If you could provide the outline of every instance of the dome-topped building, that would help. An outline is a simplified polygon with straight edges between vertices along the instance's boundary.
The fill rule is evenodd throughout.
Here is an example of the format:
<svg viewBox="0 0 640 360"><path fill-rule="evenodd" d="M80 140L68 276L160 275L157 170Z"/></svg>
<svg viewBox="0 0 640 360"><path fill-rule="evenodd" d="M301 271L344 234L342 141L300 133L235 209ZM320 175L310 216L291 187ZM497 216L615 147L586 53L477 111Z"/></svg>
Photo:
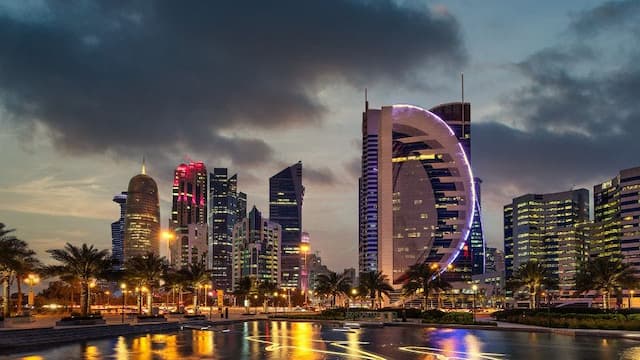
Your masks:
<svg viewBox="0 0 640 360"><path fill-rule="evenodd" d="M142 170L141 174L135 176L130 180L127 193L125 220L124 255L125 261L132 257L145 254L150 251L159 255L160 217L160 212L158 194L158 188L155 180L146 174L145 164L143 160Z"/></svg>

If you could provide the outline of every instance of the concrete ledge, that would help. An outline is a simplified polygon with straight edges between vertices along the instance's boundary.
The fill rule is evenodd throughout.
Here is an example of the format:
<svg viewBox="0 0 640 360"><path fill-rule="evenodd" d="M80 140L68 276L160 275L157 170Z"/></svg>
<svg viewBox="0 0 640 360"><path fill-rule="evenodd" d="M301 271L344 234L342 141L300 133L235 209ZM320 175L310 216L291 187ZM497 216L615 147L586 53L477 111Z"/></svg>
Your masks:
<svg viewBox="0 0 640 360"><path fill-rule="evenodd" d="M65 326L73 326L94 325L102 325L107 323L104 319L79 319L77 320L64 320L66 321L61 320L56 322L55 325L58 326L64 327Z"/></svg>

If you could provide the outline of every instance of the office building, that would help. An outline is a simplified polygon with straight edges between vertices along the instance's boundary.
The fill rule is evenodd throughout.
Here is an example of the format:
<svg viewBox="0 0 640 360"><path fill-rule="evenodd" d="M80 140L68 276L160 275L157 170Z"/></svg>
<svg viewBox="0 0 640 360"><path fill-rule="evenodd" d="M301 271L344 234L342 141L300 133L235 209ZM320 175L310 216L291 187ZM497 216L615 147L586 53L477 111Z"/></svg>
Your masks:
<svg viewBox="0 0 640 360"><path fill-rule="evenodd" d="M270 220L281 225L282 229L281 270L281 283L283 287L292 288L300 288L300 274L302 262L300 247L302 232L302 209L304 193L304 188L302 184L302 162L299 162L284 169L269 179L269 216Z"/></svg>
<svg viewBox="0 0 640 360"><path fill-rule="evenodd" d="M484 274L485 246L484 233L483 233L481 217L481 202L480 189L482 181L478 178L474 178L476 197L476 202L474 210L474 215L471 232L461 252L454 262L452 270L442 276L449 281L469 281L472 275ZM470 103L455 102L439 105L429 110L447 123L458 139L461 146L464 150L470 165L473 166L471 151L471 107Z"/></svg>
<svg viewBox="0 0 640 360"><path fill-rule="evenodd" d="M369 109L367 102L363 120L363 141L362 174L360 181L360 206L359 265L361 271L378 270L389 276L394 286L400 287L410 266L422 262L437 264L442 271L454 261L465 245L471 231L475 202L475 192L472 172L462 143L448 124L432 112L410 105L385 106L380 109Z"/></svg>
<svg viewBox="0 0 640 360"><path fill-rule="evenodd" d="M237 183L237 173L229 177L227 168L214 168L213 172L209 174L209 250L212 255L210 266L214 283L216 288L228 292L233 291L232 272L232 259L233 229L236 223L246 217L246 194L238 192ZM238 198L242 195L243 199Z"/></svg>
<svg viewBox="0 0 640 360"><path fill-rule="evenodd" d="M209 263L208 257L207 214L207 171L203 162L191 162L187 164L181 164L175 169L172 192L172 210L170 222L170 228L176 234L169 247L171 264L178 268L184 267L191 263Z"/></svg>
<svg viewBox="0 0 640 360"><path fill-rule="evenodd" d="M585 235L584 226L589 223L589 193L585 188L563 192L546 194L528 194L513 199L512 203L509 207L505 206L505 258L511 260L507 265L507 273L510 277L520 265L529 261L535 261L542 262L548 271L559 283L560 290L565 295L569 295L569 291L574 288L573 278L579 263L588 258L589 240Z"/></svg>
<svg viewBox="0 0 640 360"><path fill-rule="evenodd" d="M621 170L615 177L600 184L594 185L594 223L591 230L592 237L591 248L591 254L597 257L620 258L637 272L640 272L640 167Z"/></svg>
<svg viewBox="0 0 640 360"><path fill-rule="evenodd" d="M159 255L160 214L159 202L157 184L151 177L146 174L146 168L143 161L141 174L134 176L130 181L128 186L126 203L123 256L125 262L129 259L136 256L145 256L149 251Z"/></svg>
<svg viewBox="0 0 640 360"><path fill-rule="evenodd" d="M254 284L262 282L269 282L281 285L280 278L281 251L280 249L281 243L282 229L281 225L262 217L261 213L254 206L248 216L235 225L233 231L232 266L232 283L237 284L239 280L245 277L250 277Z"/></svg>
<svg viewBox="0 0 640 360"><path fill-rule="evenodd" d="M124 251L123 247L124 245L125 223L126 206L127 192L122 192L113 197L113 201L119 205L120 209L120 218L111 224L112 244L112 256L113 266L115 270L121 270L124 263Z"/></svg>

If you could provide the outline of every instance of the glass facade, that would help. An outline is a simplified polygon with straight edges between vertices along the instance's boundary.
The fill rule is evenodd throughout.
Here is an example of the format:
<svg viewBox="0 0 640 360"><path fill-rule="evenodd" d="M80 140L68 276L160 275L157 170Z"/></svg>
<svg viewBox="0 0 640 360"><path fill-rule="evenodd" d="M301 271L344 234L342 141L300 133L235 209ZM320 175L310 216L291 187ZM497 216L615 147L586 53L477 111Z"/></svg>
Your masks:
<svg viewBox="0 0 640 360"><path fill-rule="evenodd" d="M176 169L174 174L172 194L172 209L170 226L176 236L170 244L171 264L180 268L195 262L203 262L208 263L207 228L207 171L203 162L191 162L187 164L180 164Z"/></svg>
<svg viewBox="0 0 640 360"><path fill-rule="evenodd" d="M157 184L152 178L145 174L135 175L130 181L127 192L125 220L125 231L123 251L123 256L125 261L135 256L142 256L151 251L159 255L160 213Z"/></svg>
<svg viewBox="0 0 640 360"><path fill-rule="evenodd" d="M226 168L214 168L213 172L209 174L209 198L210 202L209 209L209 243L212 256L211 268L213 278L216 288L229 292L233 291L232 272L232 257L233 229L236 223L246 217L246 195L244 199L244 205L241 209L239 206L239 195L237 189L237 175L228 176L228 172Z"/></svg>
<svg viewBox="0 0 640 360"><path fill-rule="evenodd" d="M113 197L113 201L119 205L120 209L120 215L119 219L111 224L112 244L112 259L114 262L114 267L116 270L121 269L124 262L124 251L123 247L124 245L125 223L126 206L127 192L122 192Z"/></svg>
<svg viewBox="0 0 640 360"><path fill-rule="evenodd" d="M442 119L430 112L417 107L405 105L393 105L392 110L392 144L393 264L393 283L400 284L408 267L419 262L426 262L436 264L443 270L453 262L465 245L470 233L474 214L475 192L472 173L462 144L451 128Z"/></svg>
<svg viewBox="0 0 640 360"><path fill-rule="evenodd" d="M580 261L584 260L588 257L589 241L584 228L589 222L589 193L585 188L571 191L548 194L527 194L514 199L509 207L505 206L505 257L507 261L507 273L510 277L520 265L530 260L542 262L550 273L558 280L561 291L568 291L574 287L573 277Z"/></svg>
<svg viewBox="0 0 640 360"><path fill-rule="evenodd" d="M302 231L302 207L304 192L304 188L302 184L302 163L300 162L286 168L270 178L269 183L269 208L270 220L281 225L282 230L281 247L281 283L282 287L296 288L300 287L300 274L302 262L302 257L300 251L300 247Z"/></svg>
<svg viewBox="0 0 640 360"><path fill-rule="evenodd" d="M242 277L250 277L255 283L260 282L270 282L280 285L281 241L282 230L280 225L267 219L262 218L260 211L253 207L248 217L237 223L234 227L233 233L232 268L232 281L235 285Z"/></svg>

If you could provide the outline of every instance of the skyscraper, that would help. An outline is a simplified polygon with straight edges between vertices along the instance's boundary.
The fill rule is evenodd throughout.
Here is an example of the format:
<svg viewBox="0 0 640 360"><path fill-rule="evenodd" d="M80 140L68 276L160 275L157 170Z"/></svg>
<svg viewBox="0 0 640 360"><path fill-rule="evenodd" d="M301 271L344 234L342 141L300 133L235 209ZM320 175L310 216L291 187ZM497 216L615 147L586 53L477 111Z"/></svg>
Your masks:
<svg viewBox="0 0 640 360"><path fill-rule="evenodd" d="M547 194L529 194L514 198L510 207L511 212L505 211L505 224L510 224L505 230L505 239L509 236L512 246L505 243L505 259L512 259L511 263L507 263L507 274L511 275L520 265L529 261L537 261L543 263L548 271L559 283L560 289L568 295L575 285L573 279L579 263L588 257L588 240L582 227L589 222L589 193L585 188L563 192Z"/></svg>
<svg viewBox="0 0 640 360"><path fill-rule="evenodd" d="M295 288L300 287L300 273L302 260L301 258L300 247L302 228L302 208L304 192L304 188L302 184L302 162L299 162L284 169L269 179L269 208L270 220L281 225L282 229L282 250L281 258L282 266L281 270L282 282L282 287Z"/></svg>
<svg viewBox="0 0 640 360"><path fill-rule="evenodd" d="M114 268L117 270L121 269L124 262L123 248L124 244L125 226L126 203L127 197L127 192L122 192L113 197L113 202L119 204L120 210L120 218L111 224L112 244L112 259L114 262Z"/></svg>
<svg viewBox="0 0 640 360"><path fill-rule="evenodd" d="M237 175L228 176L228 170L225 168L214 168L213 172L209 174L209 248L212 255L211 269L214 282L217 288L229 292L233 290L234 285L232 282L232 257L233 229L236 223L242 220L246 215L246 195L243 200L239 199L239 195L237 189ZM244 216L241 211L245 212Z"/></svg>
<svg viewBox="0 0 640 360"><path fill-rule="evenodd" d="M459 255L471 230L475 200L475 192L472 174L463 146L450 126L433 113L415 106L405 105L384 106L379 110L368 109L368 103L363 118L363 172L360 182L360 261L361 271L377 270L390 275L395 286L399 287L409 267L417 263L426 262L438 265L442 271Z"/></svg>
<svg viewBox="0 0 640 360"><path fill-rule="evenodd" d="M175 234L175 238L170 245L171 264L178 267L184 267L191 263L199 262L208 263L207 256L208 252L207 239L207 171L205 165L201 162L191 162L187 164L181 164L175 169L172 194L172 209L170 226Z"/></svg>
<svg viewBox="0 0 640 360"><path fill-rule="evenodd" d="M280 284L280 277L281 251L280 252L282 230L281 225L267 219L263 218L259 210L254 206L248 216L234 226L233 232L232 269L232 283L235 284L242 278L249 277L256 283L261 282L267 282Z"/></svg>
<svg viewBox="0 0 640 360"><path fill-rule="evenodd" d="M594 186L594 223L592 227L591 255L599 257L620 258L640 274L640 223L640 167L621 170L614 178Z"/></svg>
<svg viewBox="0 0 640 360"><path fill-rule="evenodd" d="M127 192L125 219L125 230L123 250L123 257L125 261L135 256L145 256L149 251L159 255L160 213L157 184L150 176L146 175L146 170L144 162L143 163L141 174L135 176L130 180Z"/></svg>
<svg viewBox="0 0 640 360"><path fill-rule="evenodd" d="M485 248L485 243L481 219L481 209L480 186L482 181L478 178L474 178L476 197L476 202L474 210L474 216L471 233L467 239L462 251L454 263L453 271L449 271L445 276L449 281L466 281L470 280L472 274L481 274L484 272ZM472 166L471 148L470 103L453 102L436 106L429 110L446 122L455 134L464 150L469 162Z"/></svg>

